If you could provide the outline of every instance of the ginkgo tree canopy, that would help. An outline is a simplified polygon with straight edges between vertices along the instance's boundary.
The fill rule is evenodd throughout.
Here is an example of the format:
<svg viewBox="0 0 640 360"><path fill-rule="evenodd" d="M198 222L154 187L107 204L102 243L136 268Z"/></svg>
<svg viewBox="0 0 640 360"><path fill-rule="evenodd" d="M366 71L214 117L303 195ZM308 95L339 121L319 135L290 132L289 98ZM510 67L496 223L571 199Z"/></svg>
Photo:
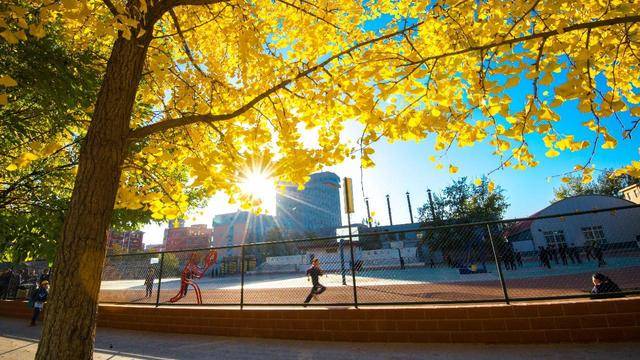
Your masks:
<svg viewBox="0 0 640 360"><path fill-rule="evenodd" d="M130 125L129 146L116 203L118 207L152 210L155 219L174 219L189 208L189 191L196 189L206 197L222 190L245 206L261 206L239 190L238 182L246 172L261 169L282 180L304 183L309 173L359 154L364 166L373 166L371 145L379 139L419 141L434 133L436 151L445 152L452 146L470 146L485 141L495 148L498 168L524 169L537 166L540 156L554 157L565 151L584 151L584 162L567 172L579 172L586 183L593 177L592 156L597 151L609 151L635 134L640 114L640 2L624 0L594 1L449 0L435 1L178 0L172 1L38 1L24 0L0 4L0 35L9 45L45 36L52 23L64 28L64 42L72 49L88 49L104 59L96 71L105 71L112 45L119 37L130 41L152 35ZM15 171L48 154L57 146L84 137L87 127L78 126L64 138L42 139L25 147L23 153L7 163L6 171ZM0 68L0 107L17 100L14 89L23 86L12 78L10 69ZM357 146L342 142L340 136L346 121L360 122L364 130ZM593 134L588 139L556 130L558 123L577 120ZM574 102L584 119L563 119L556 108L568 102ZM516 102L509 96L510 88L529 83L525 100ZM634 161L617 171L640 177L640 162ZM530 152L532 142L541 142L548 149L543 155ZM303 143L302 131L312 132L317 141L313 146ZM459 169L450 164L449 170L454 173Z"/></svg>

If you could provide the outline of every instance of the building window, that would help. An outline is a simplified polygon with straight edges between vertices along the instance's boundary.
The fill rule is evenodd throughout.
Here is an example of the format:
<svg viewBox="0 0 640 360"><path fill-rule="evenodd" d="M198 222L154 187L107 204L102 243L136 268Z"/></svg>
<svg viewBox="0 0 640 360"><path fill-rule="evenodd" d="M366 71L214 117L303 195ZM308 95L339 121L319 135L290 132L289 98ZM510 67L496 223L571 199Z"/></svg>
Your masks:
<svg viewBox="0 0 640 360"><path fill-rule="evenodd" d="M553 245L557 246L562 244L566 244L565 236L563 230L560 230L556 231L547 231L543 232L544 237L547 243L548 246Z"/></svg>
<svg viewBox="0 0 640 360"><path fill-rule="evenodd" d="M603 226L599 225L598 226L586 227L581 228L585 238L586 242L590 242L602 244L607 243L603 230Z"/></svg>

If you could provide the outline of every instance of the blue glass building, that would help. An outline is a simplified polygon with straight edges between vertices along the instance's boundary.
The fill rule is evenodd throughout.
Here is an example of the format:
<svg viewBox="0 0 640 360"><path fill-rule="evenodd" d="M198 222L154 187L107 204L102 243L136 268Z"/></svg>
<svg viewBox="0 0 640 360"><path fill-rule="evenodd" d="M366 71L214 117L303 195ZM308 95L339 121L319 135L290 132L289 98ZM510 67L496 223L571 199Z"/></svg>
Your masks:
<svg viewBox="0 0 640 360"><path fill-rule="evenodd" d="M303 190L299 191L296 185L290 184L283 184L285 189L279 189L276 198L276 212L278 225L287 232L300 234L311 233L318 235L334 235L336 228L342 225L340 201L340 178L332 172L321 172L312 175Z"/></svg>

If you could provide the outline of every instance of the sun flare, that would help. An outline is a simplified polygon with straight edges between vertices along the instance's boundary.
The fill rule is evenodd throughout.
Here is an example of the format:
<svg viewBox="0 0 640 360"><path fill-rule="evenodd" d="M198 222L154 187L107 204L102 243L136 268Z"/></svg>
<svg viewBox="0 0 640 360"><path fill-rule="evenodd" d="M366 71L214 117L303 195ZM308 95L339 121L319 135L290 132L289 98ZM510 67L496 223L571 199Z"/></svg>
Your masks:
<svg viewBox="0 0 640 360"><path fill-rule="evenodd" d="M276 206L276 189L275 180L265 172L261 171L250 171L244 175L240 183L239 184L242 192L251 196L255 199L260 200L262 209L265 213L274 214Z"/></svg>

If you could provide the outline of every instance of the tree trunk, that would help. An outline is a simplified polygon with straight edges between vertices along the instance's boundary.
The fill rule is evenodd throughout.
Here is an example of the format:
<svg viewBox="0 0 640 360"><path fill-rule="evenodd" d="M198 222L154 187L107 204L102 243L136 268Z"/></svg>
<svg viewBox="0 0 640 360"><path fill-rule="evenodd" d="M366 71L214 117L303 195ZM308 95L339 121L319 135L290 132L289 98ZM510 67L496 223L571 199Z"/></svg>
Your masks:
<svg viewBox="0 0 640 360"><path fill-rule="evenodd" d="M106 235L110 222L126 150L130 119L137 89L139 84L150 37L139 39L126 40L121 37L114 44L86 138L81 148L78 171L68 212L64 223L62 237L57 249L52 277L51 294L46 307L46 318L36 359L92 359L93 351L99 290L106 251Z"/></svg>

